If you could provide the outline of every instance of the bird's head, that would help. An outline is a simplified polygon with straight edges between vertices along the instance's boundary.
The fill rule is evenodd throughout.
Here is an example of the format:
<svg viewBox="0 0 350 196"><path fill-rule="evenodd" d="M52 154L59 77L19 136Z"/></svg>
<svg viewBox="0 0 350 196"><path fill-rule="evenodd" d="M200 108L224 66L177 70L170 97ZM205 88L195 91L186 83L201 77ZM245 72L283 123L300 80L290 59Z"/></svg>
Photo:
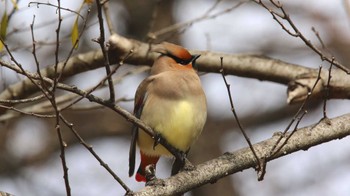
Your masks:
<svg viewBox="0 0 350 196"><path fill-rule="evenodd" d="M181 67L184 68L190 68L195 67L195 61L201 56L199 55L191 55L188 50L180 46L167 42L161 42L163 43L157 45L150 50L161 54L161 56L155 61L168 61L168 64L173 65L171 64L176 63L177 65L176 67L181 69ZM167 57L163 60L161 60L162 57Z"/></svg>

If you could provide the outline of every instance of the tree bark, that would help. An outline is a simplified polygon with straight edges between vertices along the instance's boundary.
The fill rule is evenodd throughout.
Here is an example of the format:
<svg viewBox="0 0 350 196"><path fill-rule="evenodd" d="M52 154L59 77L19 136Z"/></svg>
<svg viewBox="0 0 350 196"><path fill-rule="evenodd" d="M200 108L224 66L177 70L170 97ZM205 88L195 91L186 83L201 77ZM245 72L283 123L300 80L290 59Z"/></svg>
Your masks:
<svg viewBox="0 0 350 196"><path fill-rule="evenodd" d="M172 195L184 193L195 188L208 183L214 183L218 180L231 174L256 166L256 161L251 151L248 147L232 152L226 153L219 157L208 161L204 163L197 165L195 169L191 171L185 171L164 180L164 186L152 186L146 187L140 191L130 195L144 196L151 195ZM273 147L280 136L280 133L277 133L271 138L253 145L260 158L264 158L267 162L292 153L302 150L307 150L311 147L337 139L341 139L349 135L350 135L350 113L333 119L320 121L318 124L298 129L293 134L285 145L273 156L269 156L270 149ZM282 141L289 136L289 132L282 140Z"/></svg>

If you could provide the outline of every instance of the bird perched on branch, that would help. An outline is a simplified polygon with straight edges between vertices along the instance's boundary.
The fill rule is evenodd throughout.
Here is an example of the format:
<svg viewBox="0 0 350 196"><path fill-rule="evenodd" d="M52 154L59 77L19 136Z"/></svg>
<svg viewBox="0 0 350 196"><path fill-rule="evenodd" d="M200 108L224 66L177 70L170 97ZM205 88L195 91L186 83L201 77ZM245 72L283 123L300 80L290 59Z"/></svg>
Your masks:
<svg viewBox="0 0 350 196"><path fill-rule="evenodd" d="M196 72L193 68L196 60L201 55L192 55L184 48L180 46L166 42L162 42L151 50L161 54L155 61L151 69L150 76L144 80L139 86L136 92L135 98L134 115L151 127L158 136L166 140L166 142L179 151L186 154L203 129L207 115L207 108L206 97L201 85L200 80ZM157 145L155 140L145 132L134 125L132 133L132 139L130 148L129 165L129 176L133 175L135 167L135 160L136 142L140 148L141 162L135 178L138 181L146 181L145 174L145 167L151 164L155 166L161 156L173 156L162 144Z"/></svg>

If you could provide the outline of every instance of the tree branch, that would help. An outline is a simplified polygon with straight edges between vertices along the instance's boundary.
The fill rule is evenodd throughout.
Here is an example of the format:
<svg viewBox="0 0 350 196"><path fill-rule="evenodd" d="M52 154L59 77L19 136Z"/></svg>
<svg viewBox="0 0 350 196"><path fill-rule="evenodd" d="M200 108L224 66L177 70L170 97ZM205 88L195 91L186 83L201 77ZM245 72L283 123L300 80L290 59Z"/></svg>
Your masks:
<svg viewBox="0 0 350 196"><path fill-rule="evenodd" d="M221 178L229 175L255 166L255 159L249 147L247 147L231 153L226 153L219 157L198 165L191 171L185 171L164 180L164 186L148 186L138 192L133 193L133 195L141 196L154 195L172 195L184 193L195 188L208 183L213 183ZM310 126L298 129L289 139L287 143L281 148L281 150L272 157L267 157L272 147L276 142L279 137L278 133L271 138L253 145L257 152L259 157L264 157L268 161L302 150L307 150L311 147L337 139L342 139L350 134L350 113L336 118L330 119L330 125L327 121L322 121L315 125ZM284 139L288 137L288 133L284 138Z"/></svg>
<svg viewBox="0 0 350 196"><path fill-rule="evenodd" d="M130 122L138 125L138 127L142 129L149 135L154 139L155 134L151 127L150 127L141 120L137 118L126 110L112 102L93 95L74 86L67 85L53 80L47 77L41 78L37 75L10 64L11 65L6 65L8 68L16 72L24 75L34 81L40 79L45 82L51 85L57 82L56 88L70 92L74 93L89 100L89 101L97 103L101 105L109 108L116 112ZM177 155L178 150L172 146L162 137L158 136L158 143L163 145L166 149L174 155ZM57 107L56 102L53 102L50 100L56 112L56 119L57 117L57 112L60 112ZM6 105L4 108L9 109Z"/></svg>
<svg viewBox="0 0 350 196"><path fill-rule="evenodd" d="M190 51L193 53L202 54L201 58L197 62L200 71L206 72L219 73L220 69L220 57L225 58L225 74L251 78L279 83L290 86L288 93L290 93L288 100L291 103L303 101L307 95L307 89L311 88L317 78L318 70L305 67L258 55L238 54L231 54L203 51ZM153 45L131 39L128 39L117 34L110 36L109 42L110 46L108 55L110 59L110 63L117 63L132 51L132 55L123 61L128 64L139 65L151 65L158 54L148 52ZM103 55L100 49L90 52L79 54L70 58L67 62L66 66L62 73L62 79L87 71L102 67L104 63ZM332 79L329 86L329 99L350 99L350 77L340 70L334 69L332 72ZM0 94L0 100L22 99L38 91L37 87L32 84L29 79L25 79L10 86ZM314 91L314 96L319 98L323 96L323 92L326 86L328 78L328 72L322 70L320 86ZM54 70L54 66L49 66L41 71L43 77L53 78ZM0 65L7 67L8 63L0 59ZM64 62L58 63L58 70L62 70Z"/></svg>

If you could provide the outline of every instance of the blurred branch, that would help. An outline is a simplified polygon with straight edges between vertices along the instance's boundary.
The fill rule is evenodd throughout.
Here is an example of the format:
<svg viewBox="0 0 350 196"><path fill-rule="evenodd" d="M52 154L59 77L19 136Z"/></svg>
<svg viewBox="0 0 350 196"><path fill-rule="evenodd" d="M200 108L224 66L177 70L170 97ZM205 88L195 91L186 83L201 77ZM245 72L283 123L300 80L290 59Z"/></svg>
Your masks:
<svg viewBox="0 0 350 196"><path fill-rule="evenodd" d="M114 29L110 14L109 9L110 5L109 7L109 1L104 1L106 2L101 2L101 3L103 7L104 12L106 20L106 21L108 28L110 34L114 34L116 31Z"/></svg>
<svg viewBox="0 0 350 196"><path fill-rule="evenodd" d="M291 103L303 101L307 95L307 89L311 88L317 78L318 70L305 67L258 55L244 54L229 54L206 51L192 51L190 52L203 55L197 60L199 71L217 73L220 71L220 57L223 57L225 61L224 70L226 75L233 75L264 80L287 85L289 86L289 102ZM136 65L151 65L157 54L148 51L152 45L132 39L128 39L117 34L110 36L109 43L110 44L109 53L110 63L118 63L133 50L133 53L127 58L124 63ZM79 54L68 59L65 68L62 72L62 79L87 71L102 67L104 64L104 59L101 50L96 50L90 52ZM350 77L341 70L332 69L332 79L329 85L329 99L350 99ZM25 79L10 86L0 94L0 100L5 100L22 99L38 91L37 87L31 83L30 79ZM328 71L322 71L319 86L315 91L313 98L322 98L328 79ZM53 66L50 66L40 71L43 77L53 78ZM1 59L0 60L0 65L11 69L11 64ZM60 62L57 69L61 71L65 62ZM0 114L4 112L0 110Z"/></svg>
<svg viewBox="0 0 350 196"><path fill-rule="evenodd" d="M6 192L0 191L0 196L14 196L14 195Z"/></svg>
<svg viewBox="0 0 350 196"><path fill-rule="evenodd" d="M25 107L21 109L14 108L13 106L0 105L0 108L6 108L4 109L15 111L13 112L8 112L0 116L0 122L5 122L12 119L18 118L21 116L26 115L38 117L43 118L54 118L55 116L49 113L54 112L54 107L53 109L50 101L47 100L39 103L34 103ZM76 105L76 101L72 102L75 104L74 107L71 101L77 98L81 101L81 96L74 94L65 94L60 96L56 96L56 103L58 106L59 111L68 110L66 109L77 111L87 111L105 108L101 104L91 103L86 104ZM115 104L122 102L126 102L133 101L133 99L128 99L123 97L115 100ZM69 108L66 106L70 106Z"/></svg>
<svg viewBox="0 0 350 196"><path fill-rule="evenodd" d="M192 25L195 23L205 20L212 19L224 14L228 13L237 8L241 6L241 5L246 2L238 2L237 4L230 7L217 13L210 15L210 14L217 6L220 2L222 0L219 0L214 3L214 4L209 10L204 13L204 15L199 17L182 23L178 23L167 27L157 31L148 33L148 37L154 40L158 38L159 36L172 32L182 29L183 29Z"/></svg>
<svg viewBox="0 0 350 196"><path fill-rule="evenodd" d="M288 102L291 103L303 101L306 97L309 89L311 89L318 75L318 70L305 67L258 55L238 54L229 54L204 51L191 51L192 53L201 54L202 56L197 61L199 71L218 73L220 72L220 57L225 58L225 64L224 66L225 74L234 75L251 78L255 78L261 80L265 80L288 85L290 87L288 93L289 93ZM110 37L110 53L115 59L111 61L118 61L119 57L125 55L128 51L133 50L133 55L128 58L124 63L135 64L147 64L155 58L154 54L148 52L152 46L148 44L131 39L127 39L116 34L115 34ZM332 80L330 81L329 98L337 98L348 99L350 96L350 78L347 74L340 70L333 70ZM321 81L315 91L312 98L322 98L323 94L328 78L328 71L322 71L321 76Z"/></svg>
<svg viewBox="0 0 350 196"><path fill-rule="evenodd" d="M343 0L344 9L347 15L348 20L348 24L350 24L350 4L349 0Z"/></svg>
<svg viewBox="0 0 350 196"><path fill-rule="evenodd" d="M144 196L151 195L172 195L184 193L194 188L208 183L212 183L224 177L237 172L254 167L256 165L254 156L253 156L249 147L247 147L230 153L226 153L219 157L198 165L191 171L185 171L164 180L164 186L150 186L146 187L140 191L131 195L140 195ZM330 119L329 123L322 121L315 125L297 129L278 153L273 157L268 157L271 148L279 137L279 134L276 134L271 138L253 145L260 157L266 157L266 161L270 161L289 154L302 150L307 150L311 147L337 139L341 139L350 135L350 113L336 118ZM284 137L287 138L289 134Z"/></svg>

